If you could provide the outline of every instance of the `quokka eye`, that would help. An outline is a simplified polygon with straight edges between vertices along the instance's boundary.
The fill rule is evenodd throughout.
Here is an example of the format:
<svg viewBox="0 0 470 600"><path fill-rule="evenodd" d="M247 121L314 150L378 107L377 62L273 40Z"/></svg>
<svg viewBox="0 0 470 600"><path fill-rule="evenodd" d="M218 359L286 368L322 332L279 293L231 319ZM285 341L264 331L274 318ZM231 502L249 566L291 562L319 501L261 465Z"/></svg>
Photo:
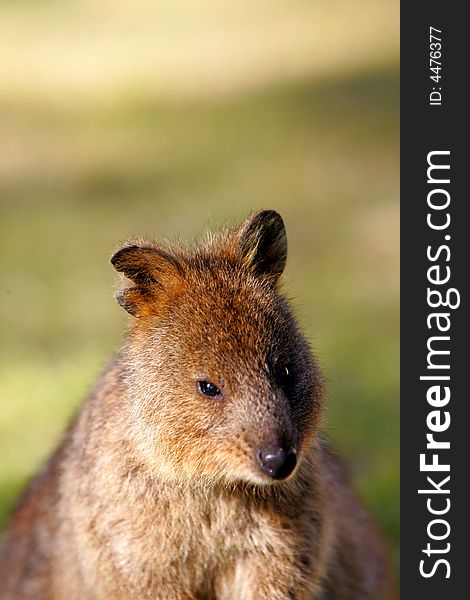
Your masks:
<svg viewBox="0 0 470 600"><path fill-rule="evenodd" d="M198 380L198 387L201 394L207 397L214 398L221 397L222 393L220 389L212 383L206 380Z"/></svg>
<svg viewBox="0 0 470 600"><path fill-rule="evenodd" d="M287 364L288 365L281 365L277 367L276 372L276 377L278 382L281 387L287 387L292 385L293 381L293 371L291 366Z"/></svg>

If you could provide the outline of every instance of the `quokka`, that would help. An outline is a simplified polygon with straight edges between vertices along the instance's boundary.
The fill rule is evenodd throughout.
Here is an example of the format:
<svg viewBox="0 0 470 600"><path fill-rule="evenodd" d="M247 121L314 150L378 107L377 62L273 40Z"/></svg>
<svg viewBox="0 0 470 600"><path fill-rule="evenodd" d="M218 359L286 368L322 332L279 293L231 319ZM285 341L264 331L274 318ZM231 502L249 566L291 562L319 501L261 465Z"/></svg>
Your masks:
<svg viewBox="0 0 470 600"><path fill-rule="evenodd" d="M0 599L10 600L389 600L394 596L385 551L372 523L356 498L320 431L325 388L321 373L278 285L287 257L286 229L279 214L268 209L250 215L239 228L221 231L193 249L181 245L170 247L140 239L117 250L110 262L132 283L117 294L117 302L131 315L128 340L104 372L73 421L59 448L28 488L2 534L0 550Z"/></svg>

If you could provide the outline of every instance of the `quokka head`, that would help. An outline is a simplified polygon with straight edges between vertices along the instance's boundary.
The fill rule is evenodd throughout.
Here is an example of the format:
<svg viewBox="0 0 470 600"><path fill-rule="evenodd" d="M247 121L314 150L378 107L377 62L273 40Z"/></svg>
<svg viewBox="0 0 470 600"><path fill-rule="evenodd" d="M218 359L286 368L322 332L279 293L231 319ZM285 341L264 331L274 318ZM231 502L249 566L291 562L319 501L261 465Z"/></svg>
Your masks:
<svg viewBox="0 0 470 600"><path fill-rule="evenodd" d="M271 210L263 210L249 216L239 228L220 232L195 248L164 247L154 242L139 240L118 250L111 259L112 264L134 284L117 293L117 301L132 317L128 342L123 353L128 393L128 412L122 415L139 460L158 477L185 482L265 484L294 477L299 464L315 440L323 401L323 379L287 303L278 290L278 282L286 263L287 247L285 227L279 214Z"/></svg>

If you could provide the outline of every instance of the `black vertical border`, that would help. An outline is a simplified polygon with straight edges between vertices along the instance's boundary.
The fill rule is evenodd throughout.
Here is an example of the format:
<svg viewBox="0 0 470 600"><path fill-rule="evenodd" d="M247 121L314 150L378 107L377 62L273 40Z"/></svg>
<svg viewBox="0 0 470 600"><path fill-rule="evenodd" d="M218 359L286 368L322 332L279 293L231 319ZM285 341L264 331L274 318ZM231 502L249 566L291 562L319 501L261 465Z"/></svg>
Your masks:
<svg viewBox="0 0 470 600"><path fill-rule="evenodd" d="M470 569L470 526L470 423L469 412L470 396L466 384L466 374L470 372L470 354L468 350L468 281L470 277L470 196L465 184L470 170L466 163L470 131L465 90L469 88L470 24L464 17L465 3L429 0L401 3L401 587L401 599L409 600L459 599L470 596L467 580ZM426 529L432 517L426 509L426 496L418 494L418 490L426 486L426 475L419 470L419 455L426 451L426 417L431 408L425 399L429 383L418 378L426 372L427 356L427 339L431 334L426 323L427 315L432 311L427 305L427 270L430 264L426 256L427 245L437 246L448 242L452 255L448 264L451 269L450 286L459 289L462 302L457 310L448 310L452 321L449 346L451 400L447 408L451 415L451 426L440 438L451 441L450 450L440 452L442 462L447 455L451 466L450 492L451 508L445 517L451 526L449 538L441 542L429 540ZM444 233L431 230L427 225L427 194L431 188L427 182L427 153L436 150L450 150L450 185L445 187L451 193L451 225L445 233L451 236L451 241L444 241ZM437 548L450 544L450 553L432 556L447 558L451 568L450 578L446 578L446 569L441 565L433 576L426 579L420 575L419 568L428 540ZM429 59L429 26L442 29L442 78L437 85L430 80ZM442 88L442 106L429 106L429 96L433 86ZM442 479L443 473L436 473L436 481ZM428 559L427 568L433 563Z"/></svg>

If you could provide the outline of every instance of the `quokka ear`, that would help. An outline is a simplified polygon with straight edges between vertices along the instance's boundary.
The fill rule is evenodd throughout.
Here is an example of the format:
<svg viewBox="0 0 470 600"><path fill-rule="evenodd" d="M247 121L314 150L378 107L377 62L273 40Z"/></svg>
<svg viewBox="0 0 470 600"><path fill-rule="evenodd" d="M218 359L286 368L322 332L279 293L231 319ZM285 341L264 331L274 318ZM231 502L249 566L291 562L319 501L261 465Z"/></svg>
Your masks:
<svg viewBox="0 0 470 600"><path fill-rule="evenodd" d="M287 240L285 227L281 217L275 210L261 210L251 215L240 228L240 235L238 245L238 255L243 264L255 274L267 278L275 284L284 270L287 256Z"/></svg>
<svg viewBox="0 0 470 600"><path fill-rule="evenodd" d="M111 257L110 261L117 271L122 273L136 285L124 289L117 293L116 298L119 305L132 315L138 317L155 312L155 303L159 292L173 278L182 272L181 266L175 257L156 247L133 245L129 245L120 249Z"/></svg>

